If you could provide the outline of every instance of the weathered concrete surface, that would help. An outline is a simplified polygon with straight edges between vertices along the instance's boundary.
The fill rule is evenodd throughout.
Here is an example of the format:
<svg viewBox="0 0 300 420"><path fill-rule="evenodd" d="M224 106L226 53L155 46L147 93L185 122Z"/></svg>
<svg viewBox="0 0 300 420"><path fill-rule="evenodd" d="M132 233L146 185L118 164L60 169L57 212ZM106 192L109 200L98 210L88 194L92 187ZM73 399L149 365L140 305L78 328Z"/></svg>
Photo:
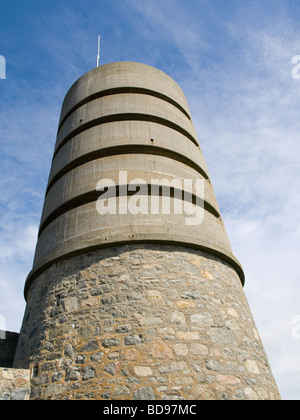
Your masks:
<svg viewBox="0 0 300 420"><path fill-rule="evenodd" d="M66 167L70 166L70 164L83 159L98 152L104 153L108 150L117 151L122 150L126 147L132 150L135 148L139 150L143 147L153 149L152 153L156 153L163 156L170 156L170 152L175 153L181 157L183 161L190 162L194 162L204 173L208 174L208 170L201 152L200 148L193 143L186 137L182 134L174 130L170 132L170 128L160 125L144 121L117 121L90 128L71 139L64 145L59 153L54 158L49 179L50 183L56 175Z"/></svg>
<svg viewBox="0 0 300 420"><path fill-rule="evenodd" d="M238 276L228 264L205 253L180 247L141 245L130 245L103 250L65 260L53 266L38 277L31 287L25 316L28 320L23 327L15 364L30 367L38 373L32 381L32 399L108 399L112 400L157 399L271 400L280 398L269 365Z"/></svg>
<svg viewBox="0 0 300 420"><path fill-rule="evenodd" d="M135 216L119 214L113 215L108 214L100 216L96 210L95 201L73 209L55 219L41 234L35 256L34 264L36 268L45 266L52 261L85 249L92 249L100 245L105 246L121 243L140 241L140 242L155 241L171 243L193 244L202 248L211 249L234 263L234 259L222 221L217 218L207 211L204 211L204 218L205 222L198 226L186 226L184 215L158 215L152 214L144 215L140 214ZM171 206L174 209L174 199L170 198ZM117 209L121 199L117 198ZM238 261L234 264L238 269Z"/></svg>
<svg viewBox="0 0 300 420"><path fill-rule="evenodd" d="M118 88L131 87L145 89L159 93L166 96L182 106L183 109L190 115L189 107L184 94L178 84L166 74L150 66L143 64L131 62L119 62L107 64L92 70L84 75L74 83L68 92L64 101L61 114L60 123L72 108L83 100L101 92Z"/></svg>
<svg viewBox="0 0 300 420"><path fill-rule="evenodd" d="M195 191L196 180L203 179L204 185L204 198L216 212L220 212L211 183L200 175L197 171L189 167L183 163L177 162L175 167L174 160L163 156L156 156L140 153L133 156L124 155L109 156L101 159L97 159L79 166L73 170L68 172L57 181L49 191L45 199L44 211L42 217L41 224L58 208L71 200L84 194L93 192L99 180L109 179L114 181L116 185L120 185L119 178L120 176L119 171L126 171L128 183L137 179L141 179L151 186L152 180L157 180L162 181L166 179L170 182L173 180L179 180L183 188L185 179L192 180L194 193ZM161 185L170 185L167 183L161 183Z"/></svg>
<svg viewBox="0 0 300 420"><path fill-rule="evenodd" d="M244 282L244 275L241 267L232 252L201 150L198 144L197 137L185 96L176 82L160 71L146 65L135 63L112 63L93 70L78 80L67 94L63 105L56 145L41 221L41 228L32 271L29 275L25 291L26 297L33 279L52 263L75 254L88 252L98 247L131 242L155 242L183 244L212 252L231 262ZM184 186L184 180L191 180L194 187L197 180L202 179L204 183L204 200L205 216L202 224L195 227L187 224L185 214L178 215L171 211L169 215L137 215L129 213L113 216L99 216L96 209L97 198L96 187L100 179L111 179L119 186L119 171L127 171L128 183L135 179L142 179L150 186L152 179L179 180ZM151 200L151 190L147 196Z"/></svg>
<svg viewBox="0 0 300 420"><path fill-rule="evenodd" d="M97 99L80 107L72 113L62 125L57 137L57 148L63 142L65 138L85 124L91 123L92 121L109 116L124 114L132 114L136 116L135 120L147 121L146 116L153 116L153 123L160 123L160 119L164 119L173 125L179 126L183 130L185 130L193 139L197 145L197 135L195 129L191 120L186 117L182 112L172 105L158 98L155 98L148 95L126 94L121 95L114 95L103 98Z"/></svg>

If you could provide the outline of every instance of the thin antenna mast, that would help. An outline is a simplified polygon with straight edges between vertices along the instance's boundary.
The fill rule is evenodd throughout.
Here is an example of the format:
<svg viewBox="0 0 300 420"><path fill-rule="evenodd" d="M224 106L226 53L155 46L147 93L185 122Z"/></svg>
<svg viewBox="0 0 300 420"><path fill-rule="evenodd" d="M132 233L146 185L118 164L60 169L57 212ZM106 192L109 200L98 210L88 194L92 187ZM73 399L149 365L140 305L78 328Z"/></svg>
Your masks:
<svg viewBox="0 0 300 420"><path fill-rule="evenodd" d="M97 67L99 67L100 55L100 35L98 35L98 48L97 63Z"/></svg>

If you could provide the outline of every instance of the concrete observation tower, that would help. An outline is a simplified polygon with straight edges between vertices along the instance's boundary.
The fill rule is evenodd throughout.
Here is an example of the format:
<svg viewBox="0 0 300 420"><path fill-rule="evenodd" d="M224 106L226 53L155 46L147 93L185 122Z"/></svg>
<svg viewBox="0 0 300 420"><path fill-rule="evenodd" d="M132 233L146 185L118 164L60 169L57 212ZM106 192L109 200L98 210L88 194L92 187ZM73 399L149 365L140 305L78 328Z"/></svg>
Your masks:
<svg viewBox="0 0 300 420"><path fill-rule="evenodd" d="M31 399L91 399L130 400L280 399L279 394L243 290L244 276L241 266L232 253L185 96L179 86L165 73L146 65L128 62L103 65L85 74L71 87L63 103L54 155L45 200L33 268L26 281L25 294L27 305L13 367L31 370Z"/></svg>

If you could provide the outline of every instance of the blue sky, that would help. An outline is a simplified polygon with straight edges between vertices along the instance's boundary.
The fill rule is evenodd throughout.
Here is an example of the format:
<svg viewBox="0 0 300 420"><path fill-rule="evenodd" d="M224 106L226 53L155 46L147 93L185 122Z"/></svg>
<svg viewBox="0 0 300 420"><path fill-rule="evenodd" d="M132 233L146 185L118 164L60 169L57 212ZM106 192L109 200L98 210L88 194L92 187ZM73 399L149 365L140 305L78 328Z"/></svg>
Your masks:
<svg viewBox="0 0 300 420"><path fill-rule="evenodd" d="M186 95L234 253L243 265L246 277L245 291L267 352L272 369L284 399L300 399L300 341L293 338L293 318L300 314L300 210L299 188L300 184L300 120L299 115L300 81L292 78L292 58L300 53L300 4L298 0L88 0L84 2L76 0L12 0L1 3L0 26L0 54L6 58L8 79L0 81L0 319L5 318L7 330L19 331L24 311L23 287L25 279L32 266L36 237L54 146L61 104L68 89L81 75L96 66L97 34L101 34L101 63L120 61L134 61L146 63L164 71L179 83Z"/></svg>

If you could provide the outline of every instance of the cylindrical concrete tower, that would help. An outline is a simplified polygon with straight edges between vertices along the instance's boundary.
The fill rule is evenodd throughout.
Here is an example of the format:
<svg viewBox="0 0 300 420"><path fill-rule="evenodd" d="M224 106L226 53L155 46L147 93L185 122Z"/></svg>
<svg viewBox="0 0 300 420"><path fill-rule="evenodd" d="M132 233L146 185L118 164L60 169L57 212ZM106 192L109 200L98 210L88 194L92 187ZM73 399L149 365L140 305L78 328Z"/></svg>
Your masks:
<svg viewBox="0 0 300 420"><path fill-rule="evenodd" d="M233 256L184 94L178 85L167 75L147 65L125 62L105 65L86 73L70 89L63 104L52 166L44 206L33 268L26 281L25 294L27 305L15 359L15 367L32 368L32 399L157 399L280 399L279 394L243 291L244 276L240 264Z"/></svg>

